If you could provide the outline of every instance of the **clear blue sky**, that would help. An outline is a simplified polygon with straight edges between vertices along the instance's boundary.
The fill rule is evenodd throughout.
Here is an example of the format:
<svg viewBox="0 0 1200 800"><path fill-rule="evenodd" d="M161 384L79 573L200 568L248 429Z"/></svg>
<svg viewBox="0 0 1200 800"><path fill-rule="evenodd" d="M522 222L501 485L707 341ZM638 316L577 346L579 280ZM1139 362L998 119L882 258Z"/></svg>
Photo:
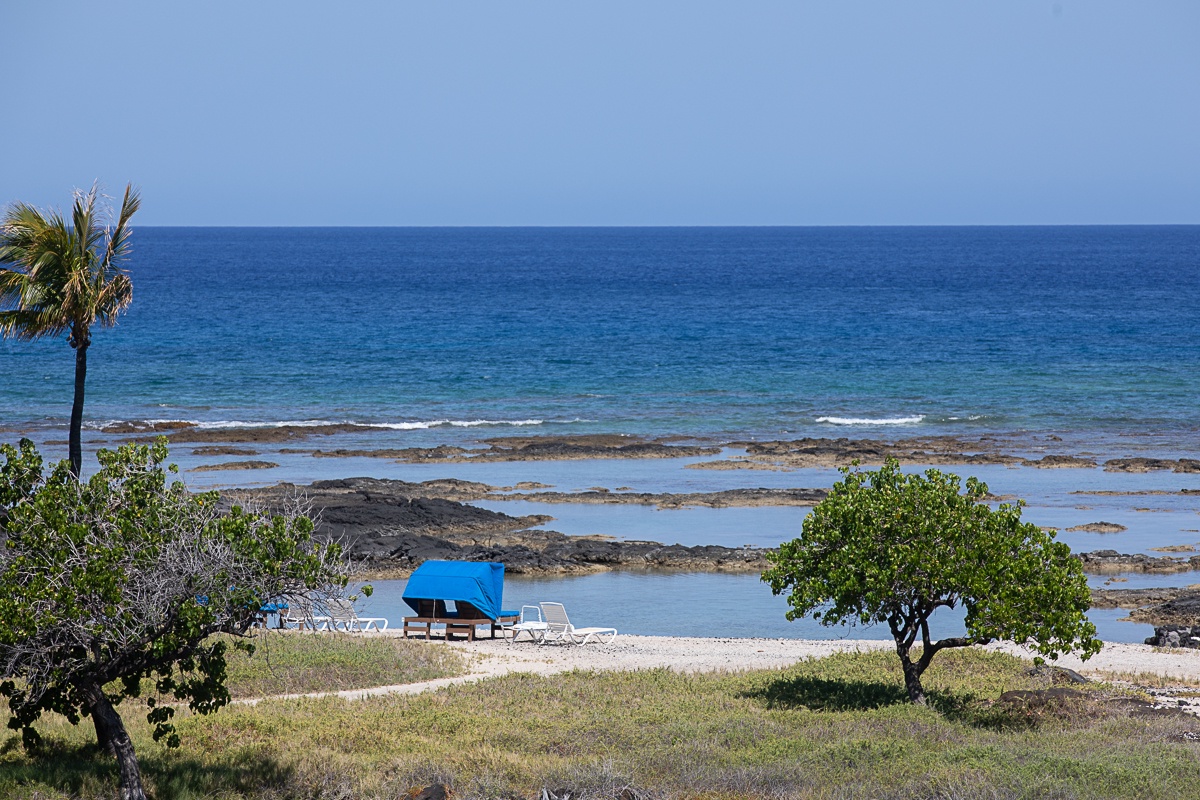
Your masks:
<svg viewBox="0 0 1200 800"><path fill-rule="evenodd" d="M41 206L66 204L71 189L98 180L114 195L130 180L144 192L143 225L703 225L1200 223L1200 3L1092 0L907 2L759 1L452 2L245 0L234 2L9 2L0 7L5 79L0 204L19 198Z"/></svg>

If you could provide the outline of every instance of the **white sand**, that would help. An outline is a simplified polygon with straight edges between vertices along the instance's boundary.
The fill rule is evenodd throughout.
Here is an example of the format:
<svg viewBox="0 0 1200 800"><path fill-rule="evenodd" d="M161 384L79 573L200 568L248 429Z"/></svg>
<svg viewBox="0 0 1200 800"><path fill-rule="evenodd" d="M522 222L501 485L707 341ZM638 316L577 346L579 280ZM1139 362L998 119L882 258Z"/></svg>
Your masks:
<svg viewBox="0 0 1200 800"><path fill-rule="evenodd" d="M512 644L506 641L486 639L472 643L457 641L449 645L463 651L486 656L505 672L525 670L545 674L572 669L625 670L664 667L681 671L707 671L782 668L807 658L820 658L836 652L893 649L892 641L870 640L828 640L703 638L639 636L620 635L613 644L576 646L557 644L539 645L523 641ZM1085 674L1116 672L1123 673L1143 673L1187 679L1200 680L1200 650L1161 650L1146 645L1106 644L1101 652L1085 662L1074 656L1060 657L1054 664L1077 670ZM1032 659L1035 654L1011 644L999 643L988 648Z"/></svg>
<svg viewBox="0 0 1200 800"><path fill-rule="evenodd" d="M661 667L688 672L730 671L782 668L808 658L820 658L837 652L891 649L891 641L702 638L619 635L612 644L565 645L559 644L538 645L524 640L513 644L504 639L448 642L436 638L425 644L430 647L452 647L473 659L468 675L425 682L328 693L351 700L384 694L413 694L516 672L527 672L544 675L573 670L635 670ZM1145 645L1106 644L1101 652L1086 662L1069 655L1053 663L1097 677L1106 677L1105 673L1140 673L1200 681L1200 651L1178 649L1165 652ZM1032 659L1034 654L1009 644L997 644L988 647ZM322 697L327 693L315 693L304 697Z"/></svg>

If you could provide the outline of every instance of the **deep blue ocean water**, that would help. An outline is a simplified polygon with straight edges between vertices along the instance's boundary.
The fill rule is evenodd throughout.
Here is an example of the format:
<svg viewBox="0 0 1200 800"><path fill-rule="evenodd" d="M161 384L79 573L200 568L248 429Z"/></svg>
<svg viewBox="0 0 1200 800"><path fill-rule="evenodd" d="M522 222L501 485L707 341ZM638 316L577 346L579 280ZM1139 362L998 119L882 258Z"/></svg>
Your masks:
<svg viewBox="0 0 1200 800"><path fill-rule="evenodd" d="M356 421L397 427L390 445L510 432L562 433L595 431L731 437L1044 431L1121 443L1124 448L1194 449L1200 437L1200 311L1200 226L1164 227L524 229L368 229L138 228L130 267L136 300L116 328L96 333L89 361L87 420L187 419L205 422ZM64 339L36 343L0 342L0 424L63 431L69 411L73 357Z"/></svg>

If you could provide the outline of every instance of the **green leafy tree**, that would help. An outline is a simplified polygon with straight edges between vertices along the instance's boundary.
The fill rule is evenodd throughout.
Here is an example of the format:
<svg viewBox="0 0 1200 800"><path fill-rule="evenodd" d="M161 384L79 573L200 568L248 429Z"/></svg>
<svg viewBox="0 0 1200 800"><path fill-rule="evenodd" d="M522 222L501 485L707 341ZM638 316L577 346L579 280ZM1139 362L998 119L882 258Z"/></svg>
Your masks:
<svg viewBox="0 0 1200 800"><path fill-rule="evenodd" d="M804 521L801 536L767 557L773 565L762 574L775 594L787 593L790 621L810 615L824 625L886 623L893 636L911 702L926 702L920 678L938 651L1004 639L1032 646L1038 653L1056 660L1059 654L1077 649L1085 659L1099 650L1095 627L1085 618L1091 597L1079 562L1052 533L1021 521L1021 504L1002 504L994 511L982 502L988 486L970 477L962 493L958 476L931 469L921 475L905 475L891 458L880 470L870 471L843 469L844 477ZM928 620L939 607L954 608L964 607L966 635L932 640Z"/></svg>
<svg viewBox="0 0 1200 800"><path fill-rule="evenodd" d="M25 203L13 203L0 221L0 335L28 340L67 333L70 346L75 350L75 384L69 436L69 458L72 474L78 477L82 465L81 434L88 349L93 325L111 326L132 300L132 284L121 264L129 253L130 219L140 205L139 195L128 185L114 226L108 228L96 206L98 193L95 185L88 193L76 192L70 222L59 212L45 213Z"/></svg>
<svg viewBox="0 0 1200 800"><path fill-rule="evenodd" d="M42 459L30 441L0 447L0 508L0 539L0 694L8 698L11 728L21 731L26 747L35 747L39 740L34 724L45 711L59 712L74 724L90 715L100 747L117 757L122 800L144 799L137 758L117 705L144 692L155 739L176 747L180 740L171 723L176 700L198 713L210 713L227 703L225 643L212 634L245 635L267 600L331 597L342 593L349 570L337 544L313 541L313 522L299 511L268 516L236 508L222 512L216 492L191 495L181 483L168 481L166 440L161 438L151 446L127 445L116 451L99 450L100 470L85 483L75 478L64 461L43 476ZM235 637L236 646L251 647Z"/></svg>

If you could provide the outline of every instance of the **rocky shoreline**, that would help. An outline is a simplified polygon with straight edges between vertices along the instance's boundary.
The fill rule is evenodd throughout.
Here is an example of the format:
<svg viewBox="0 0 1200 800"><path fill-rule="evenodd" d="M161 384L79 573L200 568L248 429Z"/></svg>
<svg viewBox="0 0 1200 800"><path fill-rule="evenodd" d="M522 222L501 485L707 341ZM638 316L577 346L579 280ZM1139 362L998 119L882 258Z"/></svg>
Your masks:
<svg viewBox="0 0 1200 800"><path fill-rule="evenodd" d="M878 466L891 457L902 463L938 466L985 465L1015 465L1046 469L1103 467L1105 471L1137 473L1166 470L1182 473L1200 473L1200 459L1115 458L1101 463L1086 455L1050 454L1037 458L1021 457L1008 452L996 438L985 436L975 440L952 437L929 437L904 439L896 441L813 438L785 441L751 442L732 442L726 446L745 450L745 456L690 465L694 469L787 469L844 467L857 462L865 466Z"/></svg>
<svg viewBox="0 0 1200 800"><path fill-rule="evenodd" d="M513 573L577 573L611 569L750 572L764 570L769 549L668 545L646 541L625 541L599 536L569 536L546 528L551 516L513 516L471 505L476 502L532 502L543 504L635 505L661 509L790 506L812 506L826 497L827 488L747 488L707 492L654 493L599 486L570 492L532 481L503 487L452 478L414 483L366 478L226 491L227 500L273 508L303 500L317 512L320 535L339 538L373 577L402 577L427 558L504 561ZM355 424L209 429L183 423L120 423L104 431L139 440L164 433L172 442L194 444L193 455L249 457L274 452L322 458L380 458L408 464L446 464L599 459L694 459L686 468L725 470L784 470L841 467L857 462L868 468L894 457L905 464L939 466L1000 465L1041 469L1100 469L1112 473L1200 473L1200 460L1127 457L1100 459L1088 454L1053 453L1059 440L1052 436L917 437L897 440L813 438L771 441L700 441L685 438L608 435L495 437L465 446L347 449L302 448L308 440L345 434L372 434L379 429ZM1181 625L1200 620L1200 587L1092 591L1096 608L1129 608L1131 619L1161 625ZM1092 575L1179 574L1200 570L1200 557L1191 545L1156 548L1163 556L1105 550L1078 553L1084 571ZM1078 496L1200 496L1200 488L1112 490L1082 489L1069 493ZM273 461L247 460L201 465L197 471L267 468ZM1068 529L1077 532L1121 534L1125 526L1098 520Z"/></svg>
<svg viewBox="0 0 1200 800"><path fill-rule="evenodd" d="M1192 556L1188 558L1164 556L1156 557L1143 554L1124 554L1114 550L1106 549L1076 554L1082 560L1084 572L1099 575L1112 575L1124 573L1157 574L1166 574L1186 572L1200 569L1200 555Z"/></svg>
<svg viewBox="0 0 1200 800"><path fill-rule="evenodd" d="M366 478L351 478L297 486L289 483L261 489L241 489L224 493L223 501L272 510L303 504L316 518L318 535L339 540L372 577L404 577L427 558L503 562L510 573L581 573L609 569L648 569L686 571L761 571L767 567L765 548L667 545L644 541L621 541L599 536L569 536L552 530L534 529L551 519L542 515L516 517L470 505L463 501L491 498L498 487L457 480L412 483ZM719 493L721 503L730 503L731 493ZM761 500L760 490L747 490L754 500ZM678 496L639 496L639 502L651 502L651 498Z"/></svg>
<svg viewBox="0 0 1200 800"><path fill-rule="evenodd" d="M878 466L891 457L903 463L935 466L1012 465L1046 469L1077 469L1102 468L1107 472L1140 473L1162 471L1200 475L1200 459L1178 458L1117 457L1101 461L1089 454L1048 453L1034 459L1017 453L1049 449L1062 440L1057 437L991 434L974 437L940 436L916 437L892 441L872 439L823 438L765 441L704 441L678 436L648 437L618 434L586 434L559 436L512 436L481 439L477 446L441 445L434 447L359 449L280 449L280 453L298 453L321 458L376 457L407 463L446 463L698 457L719 455L725 447L742 451L743 455L688 465L695 469L785 469L842 467L857 462L865 466ZM100 432L147 441L155 435L165 435L171 443L210 445L288 444L343 434L374 435L387 430L378 426L350 423L253 427L203 428L192 422L135 420L108 424ZM217 453L217 446L197 448ZM252 454L241 448L238 454Z"/></svg>
<svg viewBox="0 0 1200 800"><path fill-rule="evenodd" d="M372 576L400 577L428 559L444 559L502 561L512 573L580 573L611 569L646 569L688 571L763 571L770 548L666 545L658 542L615 539L603 536L570 536L542 527L553 519L545 515L513 516L469 504L481 500L533 500L546 503L628 503L664 508L781 505L810 505L824 496L824 489L746 489L687 494L618 492L596 489L576 493L546 492L542 484L529 483L503 487L449 478L418 483L370 478L349 478L314 482L309 485L280 484L273 487L227 491L225 501L271 510L300 504L312 510L319 536L338 539ZM1180 557L1120 553L1114 549L1078 553L1085 573L1104 575L1124 573L1172 574L1200 569L1200 555ZM1115 590L1095 593L1098 607L1141 607L1168 597Z"/></svg>

